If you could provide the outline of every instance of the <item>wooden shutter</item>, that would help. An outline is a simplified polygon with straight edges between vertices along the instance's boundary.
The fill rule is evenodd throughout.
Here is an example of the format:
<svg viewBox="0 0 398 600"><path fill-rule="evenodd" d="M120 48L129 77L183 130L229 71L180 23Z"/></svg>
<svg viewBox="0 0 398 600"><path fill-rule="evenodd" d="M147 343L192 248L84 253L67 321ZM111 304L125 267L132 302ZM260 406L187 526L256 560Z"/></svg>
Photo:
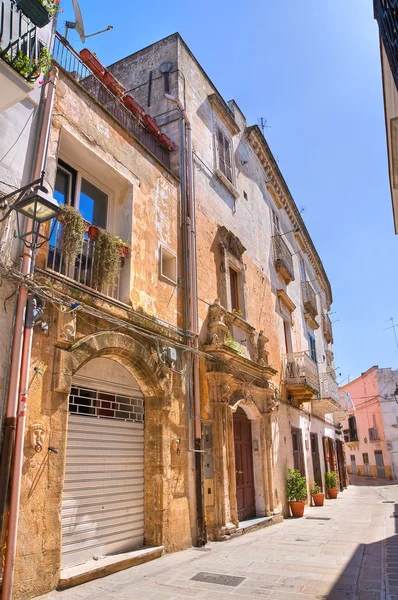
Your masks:
<svg viewBox="0 0 398 600"><path fill-rule="evenodd" d="M224 135L224 148L225 166L225 170L226 168L225 174L229 181L232 183L232 174L231 153L231 146L229 141Z"/></svg>
<svg viewBox="0 0 398 600"><path fill-rule="evenodd" d="M323 437L322 439L323 441L324 458L325 462L325 470L328 471L330 470L329 453L329 449L328 438L324 436Z"/></svg>
<svg viewBox="0 0 398 600"><path fill-rule="evenodd" d="M303 448L302 437L302 433L301 429L292 427L291 431L292 433L293 457L294 465L294 469L299 470L302 475L305 476L305 470Z"/></svg>
<svg viewBox="0 0 398 600"><path fill-rule="evenodd" d="M225 154L224 143L224 137L222 132L218 127L217 129L217 145L218 157L219 167L221 171L225 176L226 174Z"/></svg>

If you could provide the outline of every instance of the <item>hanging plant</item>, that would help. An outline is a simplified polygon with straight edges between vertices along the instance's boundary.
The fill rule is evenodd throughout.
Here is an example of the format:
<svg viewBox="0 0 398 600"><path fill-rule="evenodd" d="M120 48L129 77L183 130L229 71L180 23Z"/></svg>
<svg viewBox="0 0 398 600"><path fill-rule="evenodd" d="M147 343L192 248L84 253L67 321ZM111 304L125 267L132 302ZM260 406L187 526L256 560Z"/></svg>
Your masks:
<svg viewBox="0 0 398 600"><path fill-rule="evenodd" d="M67 205L63 206L60 218L62 225L60 229L60 245L62 249L64 259L67 264L74 263L77 255L81 249L84 235L87 229L87 224L80 213L71 206Z"/></svg>
<svg viewBox="0 0 398 600"><path fill-rule="evenodd" d="M41 72L44 76L48 72L51 62L51 55L47 48L42 48L37 61L31 59L20 50L14 57L8 54L0 53L1 56L22 76L29 82L34 82L39 76Z"/></svg>
<svg viewBox="0 0 398 600"><path fill-rule="evenodd" d="M117 278L119 277L122 266L122 257L120 247L120 238L104 230L100 230L95 243L94 260L94 279L96 287L99 291L103 291L105 287L109 285L114 286Z"/></svg>

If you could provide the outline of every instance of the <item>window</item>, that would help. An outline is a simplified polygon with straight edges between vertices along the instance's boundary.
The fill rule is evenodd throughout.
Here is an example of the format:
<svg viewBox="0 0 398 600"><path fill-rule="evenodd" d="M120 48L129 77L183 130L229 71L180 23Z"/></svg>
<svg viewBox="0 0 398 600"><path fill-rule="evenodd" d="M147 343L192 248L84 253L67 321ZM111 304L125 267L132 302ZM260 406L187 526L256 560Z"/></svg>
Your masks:
<svg viewBox="0 0 398 600"><path fill-rule="evenodd" d="M379 441L378 430L376 427L371 427L373 428L369 428L368 433L369 431L369 441L373 442L374 441Z"/></svg>
<svg viewBox="0 0 398 600"><path fill-rule="evenodd" d="M273 209L272 212L273 230L273 234L276 235L280 235L281 231L280 229L280 225L279 218L277 214Z"/></svg>
<svg viewBox="0 0 398 600"><path fill-rule="evenodd" d="M349 440L350 442L359 441L358 438L357 428L356 421L356 417L351 415L348 419L349 431Z"/></svg>
<svg viewBox="0 0 398 600"><path fill-rule="evenodd" d="M231 145L231 141L227 137L220 127L217 126L216 134L217 136L217 147L218 167L224 176L233 184L232 166Z"/></svg>
<svg viewBox="0 0 398 600"><path fill-rule="evenodd" d="M300 256L300 271L301 281L306 281L306 274L304 261Z"/></svg>
<svg viewBox="0 0 398 600"><path fill-rule="evenodd" d="M160 249L160 278L165 280L168 283L177 284L177 260L176 255L167 250L161 246Z"/></svg>
<svg viewBox="0 0 398 600"><path fill-rule="evenodd" d="M316 347L315 337L313 333L309 331L308 334L309 344L309 348L311 359L315 362L317 362Z"/></svg>
<svg viewBox="0 0 398 600"><path fill-rule="evenodd" d="M239 275L237 271L230 267L229 270L230 285L231 303L231 310L240 310L239 297Z"/></svg>
<svg viewBox="0 0 398 600"><path fill-rule="evenodd" d="M303 451L302 432L300 428L291 427L292 438L293 452L293 457L294 469L298 469L303 477L305 475L304 456Z"/></svg>
<svg viewBox="0 0 398 600"><path fill-rule="evenodd" d="M243 191L243 195L245 200L247 201L248 200L248 196L246 192L247 191Z"/></svg>

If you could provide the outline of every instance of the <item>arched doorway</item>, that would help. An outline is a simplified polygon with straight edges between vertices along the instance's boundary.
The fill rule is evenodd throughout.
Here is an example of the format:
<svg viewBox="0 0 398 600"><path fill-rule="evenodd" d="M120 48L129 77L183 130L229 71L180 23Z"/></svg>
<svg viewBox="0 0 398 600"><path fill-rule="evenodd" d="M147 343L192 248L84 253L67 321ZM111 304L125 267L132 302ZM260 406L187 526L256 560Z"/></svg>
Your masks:
<svg viewBox="0 0 398 600"><path fill-rule="evenodd" d="M136 380L124 366L108 358L98 357L88 362L73 376L71 392L69 398L69 408L65 476L62 506L62 567L84 563L96 556L108 555L127 551L143 544L144 538L144 397Z"/></svg>
<svg viewBox="0 0 398 600"><path fill-rule="evenodd" d="M238 515L238 521L244 521L256 516L256 507L253 464L252 431L251 422L242 408L238 407L236 411L233 415L233 428L234 440L235 462L236 486L236 492Z"/></svg>

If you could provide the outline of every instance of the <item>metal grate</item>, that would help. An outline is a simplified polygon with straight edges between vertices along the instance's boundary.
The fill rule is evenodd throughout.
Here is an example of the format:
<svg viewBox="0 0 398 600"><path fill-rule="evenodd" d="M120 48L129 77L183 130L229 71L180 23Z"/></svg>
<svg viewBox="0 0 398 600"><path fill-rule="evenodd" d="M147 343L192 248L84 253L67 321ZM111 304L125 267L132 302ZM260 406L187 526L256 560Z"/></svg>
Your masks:
<svg viewBox="0 0 398 600"><path fill-rule="evenodd" d="M394 501L382 501L382 503L394 504L396 502Z"/></svg>
<svg viewBox="0 0 398 600"><path fill-rule="evenodd" d="M119 419L127 421L135 421L139 423L144 423L144 400L141 398L136 398L118 394L114 394L77 386L72 386L69 398L69 412L74 413L103 418Z"/></svg>
<svg viewBox="0 0 398 600"><path fill-rule="evenodd" d="M307 516L306 519L311 520L319 520L326 521L331 520L331 518L325 517L315 517Z"/></svg>
<svg viewBox="0 0 398 600"><path fill-rule="evenodd" d="M215 584L227 586L236 587L246 579L245 577L241 577L221 574L208 573L204 572L200 572L191 578L191 580L202 582Z"/></svg>

